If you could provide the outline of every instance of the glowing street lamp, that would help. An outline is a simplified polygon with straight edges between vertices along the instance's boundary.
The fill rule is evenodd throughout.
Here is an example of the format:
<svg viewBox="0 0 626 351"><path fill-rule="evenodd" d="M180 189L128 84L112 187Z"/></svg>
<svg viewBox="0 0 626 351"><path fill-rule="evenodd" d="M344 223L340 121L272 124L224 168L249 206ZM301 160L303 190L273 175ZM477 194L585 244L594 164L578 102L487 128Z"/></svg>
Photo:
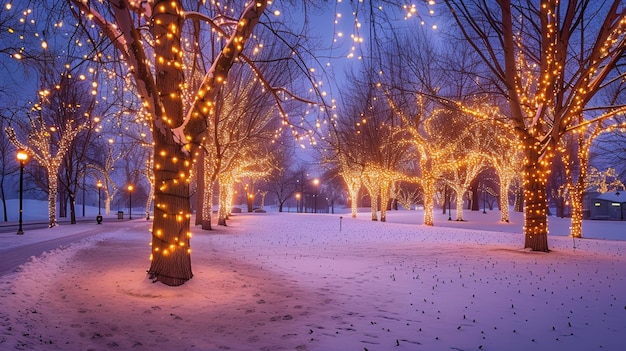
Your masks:
<svg viewBox="0 0 626 351"><path fill-rule="evenodd" d="M253 211L254 203L254 195L253 193L249 193L247 196L247 206L248 212L252 212Z"/></svg>
<svg viewBox="0 0 626 351"><path fill-rule="evenodd" d="M134 188L132 184L130 185L128 185L129 199L129 220L132 220L132 192Z"/></svg>
<svg viewBox="0 0 626 351"><path fill-rule="evenodd" d="M296 199L296 204L297 212L300 212L300 201L301 195L300 193L296 193L295 195Z"/></svg>
<svg viewBox="0 0 626 351"><path fill-rule="evenodd" d="M97 183L98 193L98 215L96 219L97 219L97 224L101 224L102 223L101 206L101 190L103 186L102 182L99 179Z"/></svg>
<svg viewBox="0 0 626 351"><path fill-rule="evenodd" d="M315 178L314 180L313 178L313 184L314 184L316 188L314 196L314 210L316 214L317 212L317 199L319 195L319 186L320 182L319 179Z"/></svg>
<svg viewBox="0 0 626 351"><path fill-rule="evenodd" d="M19 195L19 224L17 234L20 235L24 235L22 224L23 202L23 175L25 163L28 158L28 154L23 150L18 150L16 157L20 164L20 172Z"/></svg>

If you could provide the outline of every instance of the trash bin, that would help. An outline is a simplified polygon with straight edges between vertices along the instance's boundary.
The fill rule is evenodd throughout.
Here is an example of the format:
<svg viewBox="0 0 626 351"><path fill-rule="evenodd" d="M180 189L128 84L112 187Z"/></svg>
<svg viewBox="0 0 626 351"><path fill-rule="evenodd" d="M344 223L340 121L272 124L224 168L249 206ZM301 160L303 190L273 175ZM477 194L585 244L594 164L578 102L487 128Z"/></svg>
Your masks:
<svg viewBox="0 0 626 351"><path fill-rule="evenodd" d="M123 219L124 217L124 212L122 211L118 211L117 213L118 217L116 218L120 219Z"/></svg>

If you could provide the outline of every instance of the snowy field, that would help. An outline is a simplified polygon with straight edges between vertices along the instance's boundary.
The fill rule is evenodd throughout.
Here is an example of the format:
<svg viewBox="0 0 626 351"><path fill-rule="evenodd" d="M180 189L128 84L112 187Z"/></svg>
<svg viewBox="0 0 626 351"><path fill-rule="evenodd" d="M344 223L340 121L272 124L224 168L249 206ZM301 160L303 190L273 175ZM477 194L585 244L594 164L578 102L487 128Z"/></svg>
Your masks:
<svg viewBox="0 0 626 351"><path fill-rule="evenodd" d="M144 271L149 267L149 222L139 219L139 228L111 232L104 223L100 236L32 258L15 273L0 278L0 350L410 350L626 350L626 241L608 239L626 239L626 222L584 222L585 240L565 237L569 220L551 218L550 254L522 250L521 215L516 213L511 224L497 223L498 213L466 212L467 222L448 222L438 213L435 228L419 225L423 217L420 211L389 212L387 223L371 222L366 211L353 220L348 214L236 214L227 226L211 231L194 230L192 241L194 278L179 288L150 283ZM65 227L29 231L23 238L38 238L62 235ZM0 234L0 248L19 245L14 234Z"/></svg>

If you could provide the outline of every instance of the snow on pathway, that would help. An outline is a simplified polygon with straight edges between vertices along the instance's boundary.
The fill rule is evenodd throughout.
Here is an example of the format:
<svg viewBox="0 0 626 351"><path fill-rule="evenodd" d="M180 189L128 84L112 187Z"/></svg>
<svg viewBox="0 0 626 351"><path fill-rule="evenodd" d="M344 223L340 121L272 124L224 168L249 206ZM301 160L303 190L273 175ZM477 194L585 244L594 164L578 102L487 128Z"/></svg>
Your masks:
<svg viewBox="0 0 626 351"><path fill-rule="evenodd" d="M390 224L343 217L339 231L340 215L286 214L242 214L234 216L227 226L208 232L196 230L192 239L194 279L178 288L150 283L146 276L149 236L148 230L112 232L33 259L18 272L0 279L0 350L384 350L622 350L626 342L626 305L625 242L602 240L576 240L576 250L570 237L552 237L549 242L554 251L548 254L520 250L524 238L519 234L404 224L402 216L415 215L408 211L390 214Z"/></svg>

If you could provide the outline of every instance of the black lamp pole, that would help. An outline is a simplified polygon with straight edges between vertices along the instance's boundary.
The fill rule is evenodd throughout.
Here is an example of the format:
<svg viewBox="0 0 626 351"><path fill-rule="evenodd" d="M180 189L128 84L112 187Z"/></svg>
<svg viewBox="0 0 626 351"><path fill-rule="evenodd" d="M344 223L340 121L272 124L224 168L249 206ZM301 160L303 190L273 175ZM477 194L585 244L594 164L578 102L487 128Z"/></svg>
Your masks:
<svg viewBox="0 0 626 351"><path fill-rule="evenodd" d="M98 192L98 214L96 218L97 222L97 224L102 224L102 218L103 218L101 214L101 189L103 185L99 180L97 184Z"/></svg>
<svg viewBox="0 0 626 351"><path fill-rule="evenodd" d="M17 235L24 235L23 226L23 216L22 218L23 210L23 178L24 168L25 162L28 156L25 152L20 150L17 154L17 158L20 163L20 172L19 195L19 215Z"/></svg>
<svg viewBox="0 0 626 351"><path fill-rule="evenodd" d="M483 185L483 214L486 214L486 188L484 184Z"/></svg>
<svg viewBox="0 0 626 351"><path fill-rule="evenodd" d="M132 220L132 194L133 186L131 185L128 186L129 196L129 220Z"/></svg>
<svg viewBox="0 0 626 351"><path fill-rule="evenodd" d="M623 221L624 217L623 219L622 203L624 203L618 199L620 206L620 221ZM618 190L615 195L619 197L620 193L619 190Z"/></svg>

